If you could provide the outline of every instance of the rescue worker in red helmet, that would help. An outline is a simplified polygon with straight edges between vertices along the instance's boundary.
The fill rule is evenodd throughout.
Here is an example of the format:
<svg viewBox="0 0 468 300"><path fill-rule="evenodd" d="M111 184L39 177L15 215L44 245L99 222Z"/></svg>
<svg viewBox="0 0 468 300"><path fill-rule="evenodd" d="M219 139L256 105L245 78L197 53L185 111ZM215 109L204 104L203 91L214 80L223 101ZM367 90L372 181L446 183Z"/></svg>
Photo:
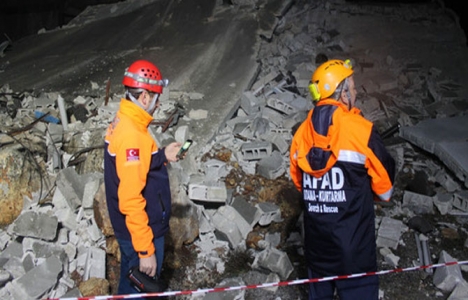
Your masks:
<svg viewBox="0 0 468 300"><path fill-rule="evenodd" d="M159 106L159 97L168 81L163 79L159 69L151 62L144 60L138 60L131 64L125 71L122 83L125 89L125 98L121 99L120 107L114 119L107 129L105 140L104 163L104 174L107 202L110 219L118 242L121 256L120 278L118 290L118 294L133 294L139 292L130 282L126 276L131 267L138 266L140 271L150 276L160 275L164 257L164 236L169 228L169 219L171 215L171 197L168 174L166 167L166 163L177 161L176 155L180 148L180 143L172 143L160 149L148 131L148 127L153 118L152 115Z"/></svg>
<svg viewBox="0 0 468 300"><path fill-rule="evenodd" d="M304 210L305 255L307 263L309 278L315 278L377 271L374 199L389 201L392 194L395 169L395 161L387 151L382 140L373 124L364 118L355 106L357 92L355 86L351 64L347 61L332 59L321 64L313 74L309 88L316 105L309 113L306 119L294 134L290 150L290 175L296 187L302 194ZM379 284L377 275L364 277L309 283L309 299L334 299L335 289L341 300L352 299L378 300Z"/></svg>

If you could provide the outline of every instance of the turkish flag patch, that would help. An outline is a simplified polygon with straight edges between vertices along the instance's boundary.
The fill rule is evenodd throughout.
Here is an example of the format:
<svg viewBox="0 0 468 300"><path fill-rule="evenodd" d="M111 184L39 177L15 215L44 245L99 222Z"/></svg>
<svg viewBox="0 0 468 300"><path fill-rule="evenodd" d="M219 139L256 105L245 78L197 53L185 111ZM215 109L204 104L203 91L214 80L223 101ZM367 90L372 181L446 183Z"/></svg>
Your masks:
<svg viewBox="0 0 468 300"><path fill-rule="evenodd" d="M130 149L126 149L126 157L127 161L138 161L139 159L139 149L132 148Z"/></svg>

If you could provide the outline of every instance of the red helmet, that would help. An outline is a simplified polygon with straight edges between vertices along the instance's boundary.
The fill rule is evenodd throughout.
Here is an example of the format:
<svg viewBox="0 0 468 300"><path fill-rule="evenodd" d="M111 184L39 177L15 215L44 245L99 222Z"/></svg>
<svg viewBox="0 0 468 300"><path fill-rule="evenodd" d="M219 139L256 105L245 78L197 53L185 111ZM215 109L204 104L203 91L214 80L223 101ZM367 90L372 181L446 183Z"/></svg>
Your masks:
<svg viewBox="0 0 468 300"><path fill-rule="evenodd" d="M140 88L145 89L149 91L161 94L163 87L167 86L169 80L165 79L162 79L162 76L159 70L155 65L148 61L144 60L138 60L133 63L126 69L122 83L125 86L132 88Z"/></svg>

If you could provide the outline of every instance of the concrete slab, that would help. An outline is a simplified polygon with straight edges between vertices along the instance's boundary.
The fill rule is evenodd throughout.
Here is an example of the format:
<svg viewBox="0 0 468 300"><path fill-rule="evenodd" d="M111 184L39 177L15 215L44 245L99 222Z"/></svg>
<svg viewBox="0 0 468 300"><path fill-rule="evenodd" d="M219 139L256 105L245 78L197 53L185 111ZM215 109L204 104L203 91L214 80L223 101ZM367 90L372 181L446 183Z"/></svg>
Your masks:
<svg viewBox="0 0 468 300"><path fill-rule="evenodd" d="M278 14L290 2L281 0L270 1L254 14L248 10L238 10L214 0L177 1L163 0L159 1L139 1L123 2L121 10L116 3L111 10L100 10L93 21L88 19L74 22L72 26L25 38L15 43L15 50L8 53L8 66L0 74L0 82L7 83L16 91L31 90L46 90L59 91L67 101L72 101L76 94L86 95L95 94L103 96L105 91L91 91L91 81L103 86L110 81L110 95L123 94L121 83L124 70L134 60L147 59L153 62L160 68L162 75L170 81L169 89L204 94L204 100L188 102L184 107L188 111L195 109L207 111L209 120L198 120L191 124L193 137L197 140L196 148L213 138L221 124L232 117L240 103L240 98L247 87L251 86L260 67L256 59L259 45L259 34L270 35L275 27ZM261 14L264 18L257 18L255 14ZM107 17L102 18L101 13L105 13ZM136 7L127 7L133 3Z"/></svg>
<svg viewBox="0 0 468 300"><path fill-rule="evenodd" d="M429 152L438 156L445 165L454 172L457 177L468 187L468 158L465 153L468 153L468 115L464 115L450 118L434 119L424 120L414 126L405 126L400 128L400 136L403 138Z"/></svg>

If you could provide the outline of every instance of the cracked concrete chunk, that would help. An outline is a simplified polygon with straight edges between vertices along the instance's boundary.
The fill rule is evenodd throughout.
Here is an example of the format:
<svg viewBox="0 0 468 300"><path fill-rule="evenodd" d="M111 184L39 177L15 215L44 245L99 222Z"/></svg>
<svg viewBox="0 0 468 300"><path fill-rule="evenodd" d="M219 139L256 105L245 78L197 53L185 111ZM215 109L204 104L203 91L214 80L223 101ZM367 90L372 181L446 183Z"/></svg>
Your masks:
<svg viewBox="0 0 468 300"><path fill-rule="evenodd" d="M81 206L83 197L84 189L84 182L80 180L80 175L76 172L75 168L69 167L60 171L60 172L57 176L57 186L60 191L65 198L70 208L74 210Z"/></svg>
<svg viewBox="0 0 468 300"><path fill-rule="evenodd" d="M292 272L293 268L291 261L286 253L275 248L268 248L259 253L252 264L252 268L264 268L273 272L277 273L283 280L287 279Z"/></svg>
<svg viewBox="0 0 468 300"><path fill-rule="evenodd" d="M440 289L446 292L451 292L459 282L463 281L463 278L460 267L459 265L452 265L450 266L446 266L438 268L435 270L433 278L433 284L437 286ZM442 251L440 254L438 263L445 263L457 261L456 259L449 255L446 251Z"/></svg>
<svg viewBox="0 0 468 300"><path fill-rule="evenodd" d="M448 300L459 300L468 299L468 283L464 280L460 282L459 282L454 289L450 295L447 299Z"/></svg>
<svg viewBox="0 0 468 300"><path fill-rule="evenodd" d="M377 238L376 242L378 247L387 247L396 250L398 246L400 239L401 235L407 228L402 221L387 217L383 217L378 230Z"/></svg>
<svg viewBox="0 0 468 300"><path fill-rule="evenodd" d="M284 161L282 156L279 151L273 151L271 156L260 159L257 163L256 173L268 179L275 179L279 177L284 174L286 170L284 166Z"/></svg>
<svg viewBox="0 0 468 300"><path fill-rule="evenodd" d="M58 225L58 221L57 217L42 213L37 213L33 211L27 211L19 215L12 225L11 230L17 235L25 237L32 237L44 240L50 241L54 239L57 235Z"/></svg>
<svg viewBox="0 0 468 300"><path fill-rule="evenodd" d="M281 211L279 207L273 203L265 202L261 202L256 205L256 207L260 210L261 214L261 215L260 219L258 223L263 226L268 225L272 222L281 222Z"/></svg>
<svg viewBox="0 0 468 300"><path fill-rule="evenodd" d="M413 211L414 213L419 214L431 214L434 212L433 207L434 200L432 199L435 197L430 197L425 195L419 194L413 192L407 191L405 191L403 197L403 202L402 207L405 207Z"/></svg>
<svg viewBox="0 0 468 300"><path fill-rule="evenodd" d="M41 264L31 270L21 277L16 280L12 281L14 299L38 299L40 298L57 283L58 278L63 269L62 263L55 255L48 258Z"/></svg>

